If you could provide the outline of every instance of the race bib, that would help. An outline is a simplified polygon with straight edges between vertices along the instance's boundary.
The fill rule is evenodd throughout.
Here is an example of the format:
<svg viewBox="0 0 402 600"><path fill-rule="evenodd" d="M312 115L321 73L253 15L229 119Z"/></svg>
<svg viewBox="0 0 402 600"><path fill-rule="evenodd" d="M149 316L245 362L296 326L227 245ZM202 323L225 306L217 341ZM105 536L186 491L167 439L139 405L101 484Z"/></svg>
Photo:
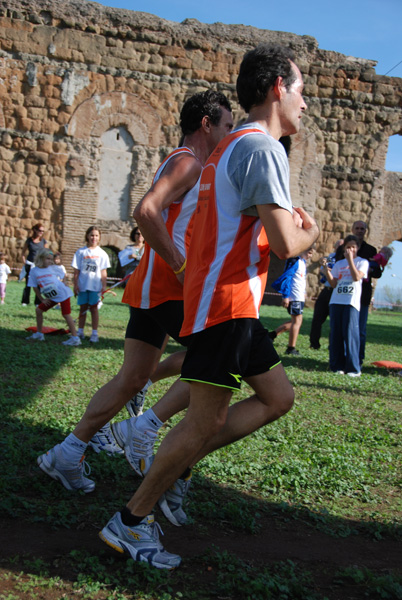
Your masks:
<svg viewBox="0 0 402 600"><path fill-rule="evenodd" d="M352 295L354 290L354 287L352 282L344 281L342 282L337 284L337 294L342 295Z"/></svg>
<svg viewBox="0 0 402 600"><path fill-rule="evenodd" d="M57 290L52 284L48 284L41 289L41 293L44 297L48 299L52 299L57 296Z"/></svg>
<svg viewBox="0 0 402 600"><path fill-rule="evenodd" d="M85 271L91 273L96 273L97 269L97 264L95 260L91 259L85 261Z"/></svg>

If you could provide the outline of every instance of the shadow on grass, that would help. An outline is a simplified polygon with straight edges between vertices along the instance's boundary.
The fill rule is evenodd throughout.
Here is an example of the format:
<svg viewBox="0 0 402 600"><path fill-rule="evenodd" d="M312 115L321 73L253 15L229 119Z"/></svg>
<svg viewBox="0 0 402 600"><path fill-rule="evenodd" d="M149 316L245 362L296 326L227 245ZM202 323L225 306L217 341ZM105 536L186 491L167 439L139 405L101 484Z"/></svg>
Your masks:
<svg viewBox="0 0 402 600"><path fill-rule="evenodd" d="M5 461L18 464L19 469L10 485L14 490L11 497L4 488L0 501L2 511L1 530L6 536L13 532L12 542L2 539L0 559L4 568L18 575L21 571L60 578L71 583L80 582L80 590L85 591L85 585L101 584L119 590L135 589L138 598L174 598L163 594L175 590L185 591L182 598L203 599L215 597L206 585L214 584L217 595L238 600L248 597L258 600L263 598L320 599L330 596L313 594L318 590L324 576L331 580L339 566L357 565L361 568L374 568L370 556L385 552L387 572L399 568L399 551L396 540L402 537L402 526L387 523L358 521L338 517L325 510L311 510L306 506L260 500L226 486L221 486L199 474L195 473L187 507L189 522L186 527L174 528L157 510L157 518L166 533L163 543L169 551L179 553L183 559L183 566L174 573L161 572L128 560L104 545L97 537L97 533L114 513L122 507L140 482L133 475L124 459L103 454L89 456L97 486L92 494L71 493L42 473L34 463L35 448L23 449L33 440L56 438L61 432L38 426L34 428L19 428L20 438L24 443ZM281 586L295 585L294 577L300 582L288 595L269 595L266 590L247 596L244 587L252 581L273 580L280 570ZM284 566L293 564L292 575ZM97 596L93 587L91 598L104 597ZM185 593L190 588L194 594ZM353 598L368 597L364 594Z"/></svg>

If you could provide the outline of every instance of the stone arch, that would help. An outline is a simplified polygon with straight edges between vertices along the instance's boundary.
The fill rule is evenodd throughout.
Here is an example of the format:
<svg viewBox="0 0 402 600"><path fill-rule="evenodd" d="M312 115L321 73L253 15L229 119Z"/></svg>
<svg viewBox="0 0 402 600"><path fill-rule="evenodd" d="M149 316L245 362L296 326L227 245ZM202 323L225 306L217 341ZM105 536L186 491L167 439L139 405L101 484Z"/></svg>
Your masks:
<svg viewBox="0 0 402 600"><path fill-rule="evenodd" d="M152 174L160 161L159 147L165 144L161 118L155 110L136 95L123 92L109 92L102 94L97 94L83 101L75 110L66 128L66 132L70 139L69 143L70 151L63 207L63 254L69 259L81 244L83 233L90 224L98 223L103 233L119 233L123 242L118 247L124 247L129 241L129 235L134 223L132 216L133 210L151 183ZM132 140L131 149L132 156L131 169L128 186L128 208L123 219L117 215L98 215L98 208L100 189L100 174L103 140L108 131L120 131L127 131Z"/></svg>
<svg viewBox="0 0 402 600"><path fill-rule="evenodd" d="M399 123L392 127L385 128L383 134L385 139L380 143L375 152L373 163L378 170L377 176L374 179L372 194L372 205L374 206L370 220L370 239L372 239L375 246L380 247L383 245L387 245L393 241L401 239L402 235L402 172L385 171L385 166L389 140L393 135L402 135L402 129Z"/></svg>
<svg viewBox="0 0 402 600"><path fill-rule="evenodd" d="M155 148L161 144L161 119L153 108L135 95L122 92L108 92L100 95L96 94L79 105L74 112L67 128L67 135L81 139L89 139L93 137L100 137L104 132L113 127L124 126L138 144Z"/></svg>

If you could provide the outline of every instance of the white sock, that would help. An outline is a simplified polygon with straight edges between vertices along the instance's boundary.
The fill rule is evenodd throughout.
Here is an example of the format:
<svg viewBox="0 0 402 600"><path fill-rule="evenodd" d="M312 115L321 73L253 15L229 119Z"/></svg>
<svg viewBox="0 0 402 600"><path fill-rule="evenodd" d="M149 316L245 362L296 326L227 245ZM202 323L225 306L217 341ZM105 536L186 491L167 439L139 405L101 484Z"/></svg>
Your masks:
<svg viewBox="0 0 402 600"><path fill-rule="evenodd" d="M78 330L78 334L83 334L84 333L84 329L83 328L79 328Z"/></svg>
<svg viewBox="0 0 402 600"><path fill-rule="evenodd" d="M98 331L93 329L92 331L92 335L98 335Z"/></svg>
<svg viewBox="0 0 402 600"><path fill-rule="evenodd" d="M61 444L61 448L63 453L63 457L66 461L75 463L80 461L82 456L87 448L87 444L78 439L73 433L70 433Z"/></svg>
<svg viewBox="0 0 402 600"><path fill-rule="evenodd" d="M162 427L163 423L155 414L152 408L150 408L142 415L137 418L136 423L136 427L140 432L145 433L151 432L157 434L160 427Z"/></svg>

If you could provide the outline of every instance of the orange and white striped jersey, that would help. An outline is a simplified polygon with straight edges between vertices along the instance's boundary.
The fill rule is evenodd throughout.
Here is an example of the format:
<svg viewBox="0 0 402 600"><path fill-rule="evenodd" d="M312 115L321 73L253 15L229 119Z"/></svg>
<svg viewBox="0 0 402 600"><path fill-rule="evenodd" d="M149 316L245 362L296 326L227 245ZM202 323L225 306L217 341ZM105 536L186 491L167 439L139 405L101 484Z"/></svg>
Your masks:
<svg viewBox="0 0 402 600"><path fill-rule="evenodd" d="M139 264L129 279L124 292L122 302L138 308L148 309L170 300L183 300L183 287L168 264L145 242L144 253ZM169 235L173 242L182 254L186 256L189 243L195 209L197 202L200 179L195 186L184 196L182 200L171 204L161 213ZM187 153L195 156L190 149L183 147L174 150L162 163L154 176L153 183L157 181L161 175L169 160L181 153Z"/></svg>
<svg viewBox="0 0 402 600"><path fill-rule="evenodd" d="M258 318L266 283L269 263L269 245L265 230L258 216L245 215L240 209L241 200L239 191L228 176L228 164L233 151L240 140L249 135L268 136L267 144L278 144L266 131L257 126L251 125L229 134L218 145L206 163L201 176L199 197L194 222L194 226L188 255L184 289L184 319L181 335L189 335L228 320L239 318ZM257 177L265 179L265 185L268 197L277 183L277 176L273 174L273 186L270 187L269 178L259 173L257 168ZM292 211L290 195L285 184L280 192L285 198L285 208ZM275 196L269 199L269 203L276 203ZM256 144L264 144L265 140L259 139ZM282 199L277 204L283 205Z"/></svg>

